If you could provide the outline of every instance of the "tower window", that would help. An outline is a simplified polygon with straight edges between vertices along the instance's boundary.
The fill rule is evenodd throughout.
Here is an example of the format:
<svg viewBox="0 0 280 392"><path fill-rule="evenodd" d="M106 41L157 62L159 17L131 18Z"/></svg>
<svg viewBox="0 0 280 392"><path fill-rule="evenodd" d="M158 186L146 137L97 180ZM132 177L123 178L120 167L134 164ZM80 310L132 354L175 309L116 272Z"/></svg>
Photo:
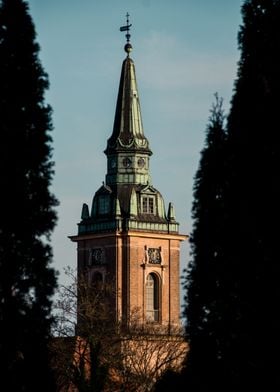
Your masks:
<svg viewBox="0 0 280 392"><path fill-rule="evenodd" d="M142 199L142 213L149 214L155 214L155 202L154 197L150 196L143 196Z"/></svg>
<svg viewBox="0 0 280 392"><path fill-rule="evenodd" d="M109 213L110 207L110 201L108 196L106 195L100 195L98 201L98 207L99 214L105 214Z"/></svg>
<svg viewBox="0 0 280 392"><path fill-rule="evenodd" d="M147 321L154 322L159 322L159 281L157 276L153 273L152 273L147 276L146 285L146 317Z"/></svg>

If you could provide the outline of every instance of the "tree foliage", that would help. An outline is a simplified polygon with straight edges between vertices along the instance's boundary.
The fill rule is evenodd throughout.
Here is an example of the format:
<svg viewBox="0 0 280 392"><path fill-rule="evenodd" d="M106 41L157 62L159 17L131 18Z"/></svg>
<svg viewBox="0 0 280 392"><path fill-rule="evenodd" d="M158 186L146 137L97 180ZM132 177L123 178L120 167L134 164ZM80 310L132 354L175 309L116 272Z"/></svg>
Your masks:
<svg viewBox="0 0 280 392"><path fill-rule="evenodd" d="M48 240L56 222L54 207L57 203L49 189L53 174L53 164L51 160L51 108L44 102L44 94L48 86L48 79L39 61L39 47L36 41L35 30L26 1L21 0L2 0L0 6L0 134L1 138L0 149L1 189L0 218L0 343L1 370L3 375L1 383L8 382L10 391L51 391L47 354L47 340L50 334L52 297L56 283L56 275L50 265L52 253Z"/></svg>
<svg viewBox="0 0 280 392"><path fill-rule="evenodd" d="M221 100L216 93L214 103L212 107L206 134L206 144L201 153L200 165L195 177L194 188L194 199L192 213L194 224L191 238L192 260L189 266L185 284L187 289L187 303L185 309L185 315L187 319L186 336L190 346L187 363L188 381L196 388L206 386L210 381L209 379L215 377L214 369L218 367L221 348L221 332L225 326L224 313L228 305L224 285L225 272L224 253L223 247L225 243L224 231L225 223L225 196L226 188L225 184L226 166L226 134L224 130L224 117Z"/></svg>
<svg viewBox="0 0 280 392"><path fill-rule="evenodd" d="M230 220L229 235L232 239L231 246L228 250L228 259L232 267L232 278L235 283L235 317L231 327L231 333L234 339L227 353L228 358L234 359L236 376L251 388L260 386L266 389L279 388L277 373L279 362L274 360L280 347L279 331L280 327L279 318L276 311L280 298L279 282L280 274L280 266L278 260L278 250L277 227L280 216L279 200L280 194L278 184L279 179L280 149L278 105L280 90L279 66L280 62L278 54L280 47L280 2L275 0L246 0L242 8L243 22L239 35L239 44L241 55L228 123L229 148L231 157L229 178L230 190L229 206ZM234 235L237 241L233 241Z"/></svg>
<svg viewBox="0 0 280 392"><path fill-rule="evenodd" d="M143 324L138 310L134 309L130 315L129 328L124 329L121 320L116 322L111 301L115 296L114 287L109 283L104 283L97 287L90 284L86 274L82 274L77 278L75 271L68 268L66 273L70 279L70 284L60 287L58 300L56 304L57 320L55 335L57 336L52 345L54 356L54 366L57 374L58 384L64 387L74 386L79 392L90 391L102 392L107 391L116 391L146 392L151 391L156 381L166 369L179 369L184 358L187 347L182 336L182 331L175 328L171 331L166 327L155 324ZM78 319L78 327L74 327Z"/></svg>
<svg viewBox="0 0 280 392"><path fill-rule="evenodd" d="M104 385L110 383L109 364L116 366L120 359L117 353L119 346L119 339L115 337L116 326L112 321L112 308L110 304L114 294L111 284L103 285L99 287L89 285L87 276L83 274L77 275L76 271L67 266L65 273L69 280L68 284L59 286L58 298L55 304L56 317L56 321L53 332L56 337L51 345L54 359L53 366L56 371L56 377L60 386L69 388L74 386L79 392L92 391L100 392L104 390Z"/></svg>
<svg viewBox="0 0 280 392"><path fill-rule="evenodd" d="M207 138L207 145L203 152L195 183L193 211L194 225L192 240L193 259L188 272L187 283L187 301L186 313L188 317L187 332L191 343L186 369L186 379L194 390L219 390L256 389L271 390L279 387L277 354L280 348L278 307L280 298L279 282L280 276L280 267L278 255L277 226L280 218L279 185L280 148L278 106L280 92L279 61L280 37L280 0L245 0L242 9L243 23L240 29L238 40L241 53L232 101L225 134L217 132L224 137L216 139L213 147Z"/></svg>

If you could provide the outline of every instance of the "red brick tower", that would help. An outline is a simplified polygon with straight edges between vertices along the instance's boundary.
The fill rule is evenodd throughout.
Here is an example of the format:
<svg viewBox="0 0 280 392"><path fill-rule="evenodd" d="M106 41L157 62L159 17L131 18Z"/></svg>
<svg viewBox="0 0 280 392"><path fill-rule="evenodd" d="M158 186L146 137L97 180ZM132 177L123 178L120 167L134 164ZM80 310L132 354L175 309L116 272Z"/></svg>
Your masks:
<svg viewBox="0 0 280 392"><path fill-rule="evenodd" d="M91 210L84 204L82 210L81 222L79 224L78 235L69 237L77 243L78 259L78 271L87 273L89 284L99 281L103 282L110 281L115 286L116 298L114 303L116 319L126 322L135 309L137 308L142 322L153 322L167 326L180 325L180 290L179 276L180 242L188 237L179 233L179 225L175 218L173 206L170 202L166 213L163 198L159 191L153 187L149 169L149 161L152 154L147 139L144 135L134 63L130 57L132 47L130 43L129 24L123 28L127 31L126 57L122 66L112 137L108 139L105 153L107 157L107 172L105 181L94 195Z"/></svg>

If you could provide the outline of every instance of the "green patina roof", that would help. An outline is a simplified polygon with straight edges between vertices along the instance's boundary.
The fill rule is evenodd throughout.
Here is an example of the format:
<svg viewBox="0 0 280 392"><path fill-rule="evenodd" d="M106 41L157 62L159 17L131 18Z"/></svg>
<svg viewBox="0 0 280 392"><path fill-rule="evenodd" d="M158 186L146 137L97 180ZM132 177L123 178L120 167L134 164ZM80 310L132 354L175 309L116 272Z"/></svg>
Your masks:
<svg viewBox="0 0 280 392"><path fill-rule="evenodd" d="M149 147L149 143L144 134L142 120L139 97L136 79L135 66L133 61L129 56L123 62L119 87L114 123L113 132L107 143L107 148L105 151L106 154L110 154L122 150L130 151L129 150L145 152L151 155L151 151Z"/></svg>
<svg viewBox="0 0 280 392"><path fill-rule="evenodd" d="M157 231L167 233L178 233L179 224L175 220L174 207L170 204L166 215L163 197L158 190L152 186L149 168L149 159L152 154L148 141L144 134L134 64L128 53L127 58L123 61L112 136L107 140L107 147L105 151L108 161L108 170L106 176L106 183L101 186L94 195L90 214L87 206L83 205L82 220L79 226L79 234L84 233L123 230Z"/></svg>

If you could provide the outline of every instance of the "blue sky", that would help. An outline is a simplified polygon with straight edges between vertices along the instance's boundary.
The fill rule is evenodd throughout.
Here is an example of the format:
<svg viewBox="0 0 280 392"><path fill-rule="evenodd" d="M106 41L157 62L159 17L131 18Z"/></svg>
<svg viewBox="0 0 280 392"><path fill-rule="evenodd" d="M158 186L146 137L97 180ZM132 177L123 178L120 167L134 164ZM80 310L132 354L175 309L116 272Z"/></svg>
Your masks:
<svg viewBox="0 0 280 392"><path fill-rule="evenodd" d="M125 55L123 48L125 41L124 33L119 33L119 27L125 24L125 16L128 11L132 18L131 42L134 48L131 56L135 62L145 136L148 137L153 154L151 161L152 184L163 194L167 207L169 200L173 202L182 233L186 234L191 231L191 212L193 179L199 163L200 152L203 147L206 127L215 91L224 98L224 106L227 113L232 93L239 56L237 48L237 34L241 21L240 9L242 1L236 0L30 0L29 4L41 48L40 56L42 64L50 79L50 88L45 99L53 107L53 140L55 168L56 172L53 183L53 191L61 203L58 209L59 220L53 236L54 266L61 271L60 282L64 282L63 267L76 265L76 245L69 240L67 236L76 234L83 201L91 205L93 195L105 178L106 158L103 152L112 130L121 65ZM181 267L185 268L189 257L188 245L184 244L182 248Z"/></svg>

